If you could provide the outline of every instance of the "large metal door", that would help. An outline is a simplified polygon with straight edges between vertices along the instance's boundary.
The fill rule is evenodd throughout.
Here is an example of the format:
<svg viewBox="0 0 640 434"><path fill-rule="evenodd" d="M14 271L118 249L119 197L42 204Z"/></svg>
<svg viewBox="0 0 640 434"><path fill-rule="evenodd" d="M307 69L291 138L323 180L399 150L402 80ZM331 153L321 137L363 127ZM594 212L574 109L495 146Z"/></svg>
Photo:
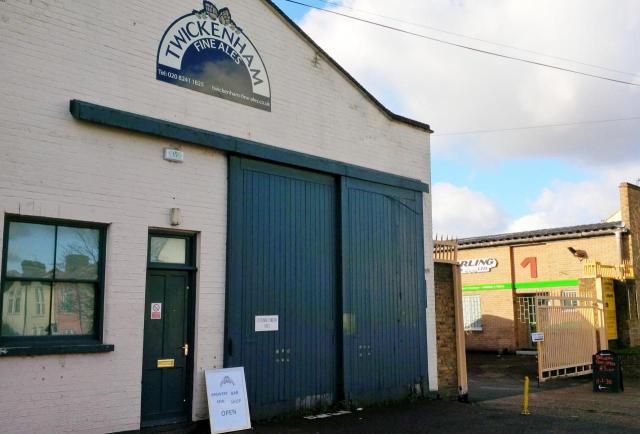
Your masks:
<svg viewBox="0 0 640 434"><path fill-rule="evenodd" d="M337 389L336 314L337 274L336 187L333 177L232 156L230 160L230 176L227 317L225 363L227 367L244 366L252 417L262 418L335 402Z"/></svg>
<svg viewBox="0 0 640 434"><path fill-rule="evenodd" d="M420 193L352 179L342 179L342 248L344 387L346 397L358 403L405 397L416 391L417 386L423 387L426 376L426 296L424 272L423 224L422 197Z"/></svg>

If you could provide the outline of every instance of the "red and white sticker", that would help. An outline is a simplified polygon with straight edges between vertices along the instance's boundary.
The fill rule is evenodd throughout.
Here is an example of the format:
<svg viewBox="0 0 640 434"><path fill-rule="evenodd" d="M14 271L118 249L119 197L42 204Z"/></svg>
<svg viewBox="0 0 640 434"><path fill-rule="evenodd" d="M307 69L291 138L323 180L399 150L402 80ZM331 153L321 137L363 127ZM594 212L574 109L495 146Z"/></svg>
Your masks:
<svg viewBox="0 0 640 434"><path fill-rule="evenodd" d="M162 303L152 303L151 306L151 320L160 320L162 317Z"/></svg>

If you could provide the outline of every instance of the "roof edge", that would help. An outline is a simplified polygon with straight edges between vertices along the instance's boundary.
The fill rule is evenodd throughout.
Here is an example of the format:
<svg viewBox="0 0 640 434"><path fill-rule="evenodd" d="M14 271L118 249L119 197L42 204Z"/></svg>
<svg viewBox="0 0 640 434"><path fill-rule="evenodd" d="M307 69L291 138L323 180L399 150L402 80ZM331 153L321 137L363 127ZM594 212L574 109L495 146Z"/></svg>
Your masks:
<svg viewBox="0 0 640 434"><path fill-rule="evenodd" d="M425 131L429 133L435 133L428 124L396 114L390 110L363 86L347 71L323 49L299 26L290 18L271 0L262 0L269 6L295 30L338 70L384 113L391 119L411 126Z"/></svg>
<svg viewBox="0 0 640 434"><path fill-rule="evenodd" d="M630 188L636 190L640 190L640 186L630 182L622 182L619 186L620 188L627 187L625 188Z"/></svg>
<svg viewBox="0 0 640 434"><path fill-rule="evenodd" d="M568 239L584 238L594 236L604 236L614 234L619 231L629 232L622 222L609 222L602 223L545 229L532 231L509 233L459 239L458 243L461 250L481 247L485 247L520 244L527 241L532 241L537 242Z"/></svg>

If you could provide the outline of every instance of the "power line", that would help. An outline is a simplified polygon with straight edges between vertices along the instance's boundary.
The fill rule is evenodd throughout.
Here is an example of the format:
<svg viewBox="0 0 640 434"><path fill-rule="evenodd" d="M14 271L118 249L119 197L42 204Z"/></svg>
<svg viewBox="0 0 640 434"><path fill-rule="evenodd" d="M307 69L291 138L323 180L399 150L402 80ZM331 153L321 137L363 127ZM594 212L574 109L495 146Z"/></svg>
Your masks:
<svg viewBox="0 0 640 434"><path fill-rule="evenodd" d="M354 8L340 4L327 0L316 0L328 5L350 10L354 12L362 13L387 19L393 21L414 26L468 39L482 42L497 46L511 49L533 54L586 66L635 77L640 76L640 74L616 69L564 57L519 47L498 42L491 41L477 37L467 35L438 28L415 22L404 20L386 15Z"/></svg>
<svg viewBox="0 0 640 434"><path fill-rule="evenodd" d="M452 46L479 53L535 65L539 66L603 80L640 87L640 83L636 83L598 75L558 66L503 54L477 48L440 39L392 26L342 13L316 6L311 5L295 0L284 0L284 1L317 10L369 24L382 28L417 37Z"/></svg>
<svg viewBox="0 0 640 434"><path fill-rule="evenodd" d="M432 135L436 136L445 136L468 135L491 133L514 131L549 128L572 126L591 124L595 124L628 121L640 120L640 116L635 117L621 118L614 119L598 120L582 121L563 123L529 126L506 128L496 129L478 130L462 132L438 133Z"/></svg>

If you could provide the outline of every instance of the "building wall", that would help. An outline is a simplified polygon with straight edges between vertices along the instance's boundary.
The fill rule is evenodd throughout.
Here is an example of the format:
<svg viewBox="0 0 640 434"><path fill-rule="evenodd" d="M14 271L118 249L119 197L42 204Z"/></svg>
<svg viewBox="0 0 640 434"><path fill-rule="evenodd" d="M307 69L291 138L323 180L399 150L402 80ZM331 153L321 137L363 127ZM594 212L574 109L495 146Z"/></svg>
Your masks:
<svg viewBox="0 0 640 434"><path fill-rule="evenodd" d="M178 17L201 7L201 2L156 1L151 8L148 2L117 0L109 2L70 2L9 0L1 5L0 52L3 68L0 96L0 222L9 213L108 223L104 323L104 342L116 345L114 353L0 358L0 424L5 432L101 432L139 429L143 325L148 228L169 228L168 208L182 208L183 230L198 231L197 319L193 418L207 418L203 370L222 367L223 352L227 194L227 161L223 153L151 137L74 121L68 112L69 100L77 99L413 178L430 182L428 136L424 131L390 120L265 4L257 0L238 0L229 5L234 19L255 43L268 69L272 93L272 113L261 111L155 80L156 49L166 28ZM430 213L425 212L426 270L433 270ZM184 164L162 161L163 147L178 147L186 153ZM430 386L437 385L435 345L429 345ZM435 317L429 315L429 342L435 342ZM429 311L435 313L433 283L428 286ZM425 209L430 210L430 195L425 195Z"/></svg>
<svg viewBox="0 0 640 434"><path fill-rule="evenodd" d="M444 263L434 263L435 296L438 301L436 308L437 361L438 375L438 390L443 396L452 397L457 397L458 382L456 332L455 315L454 286L453 265Z"/></svg>
<svg viewBox="0 0 640 434"><path fill-rule="evenodd" d="M636 185L628 183L624 183L619 186L621 207L622 220L626 227L630 229L629 244L630 253L627 257L632 263L636 279L640 278L640 187ZM637 314L635 317L632 315L628 322L629 332L629 344L632 346L640 346L640 321ZM639 292L640 288L635 284L632 299L638 300L640 296Z"/></svg>
<svg viewBox="0 0 640 434"><path fill-rule="evenodd" d="M512 351L516 351L515 326L515 321L513 305L513 297L510 289L505 290L485 291L463 291L463 297L467 296L480 295L482 318L482 331L466 331L466 350L477 351L501 351L505 349Z"/></svg>
<svg viewBox="0 0 640 434"><path fill-rule="evenodd" d="M480 248L462 248L459 252L459 260L465 260L490 257L497 259L498 265L490 271L482 273L462 274L463 295L480 295L483 320L483 331L467 331L466 336L467 349L498 351L507 348L510 352L526 345L525 340L529 333L527 325L522 322L517 298L518 294L533 294L537 292L546 292L559 295L565 290L577 289L578 285L567 283L582 277L584 262L573 256L568 247L586 251L591 261L597 261L607 264L617 264L619 260L617 243L614 235L533 243L522 242L513 246L500 246ZM532 277L532 265L521 266L527 258L536 258L537 277ZM493 288L478 288L478 285L498 284Z"/></svg>

